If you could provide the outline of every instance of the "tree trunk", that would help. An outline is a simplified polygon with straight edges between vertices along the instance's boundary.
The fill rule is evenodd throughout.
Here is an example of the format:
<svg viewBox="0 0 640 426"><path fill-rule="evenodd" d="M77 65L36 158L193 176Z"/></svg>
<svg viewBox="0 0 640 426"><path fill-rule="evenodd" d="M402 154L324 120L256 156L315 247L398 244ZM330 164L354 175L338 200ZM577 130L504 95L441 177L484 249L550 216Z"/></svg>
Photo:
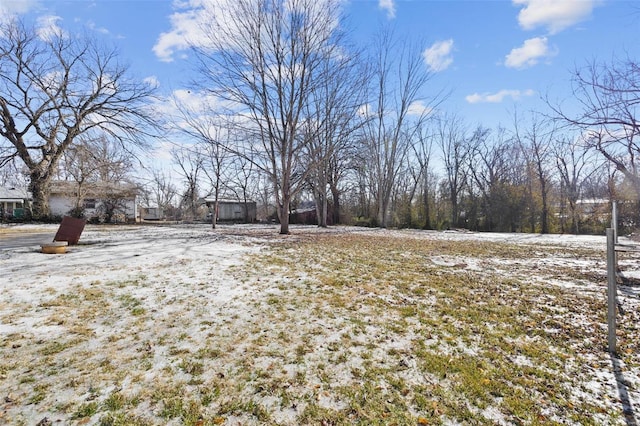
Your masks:
<svg viewBox="0 0 640 426"><path fill-rule="evenodd" d="M322 196L322 204L321 208L322 212L321 218L322 216L322 222L318 224L324 228L328 227L328 198L326 194L326 184L325 187L325 191Z"/></svg>
<svg viewBox="0 0 640 426"><path fill-rule="evenodd" d="M330 185L330 189L332 194L332 202L333 200L332 208L333 206L332 215L333 219L332 223L335 225L340 223L340 194L338 190L334 185Z"/></svg>
<svg viewBox="0 0 640 426"><path fill-rule="evenodd" d="M377 216L378 226L382 228L386 228L387 226L387 215L388 201L385 196L384 198L379 201Z"/></svg>
<svg viewBox="0 0 640 426"><path fill-rule="evenodd" d="M290 198L287 194L283 199L282 205L278 206L278 214L280 222L280 234L286 235L290 233L289 228L290 217L289 216Z"/></svg>
<svg viewBox="0 0 640 426"><path fill-rule="evenodd" d="M324 194L320 196L320 204L317 208L318 220L318 226L324 228L328 227L327 220L328 207L327 209L328 202L327 198L325 194Z"/></svg>
<svg viewBox="0 0 640 426"><path fill-rule="evenodd" d="M457 227L458 217L458 198L456 193L454 189L451 192L451 221L450 228L454 228Z"/></svg>
<svg viewBox="0 0 640 426"><path fill-rule="evenodd" d="M35 170L30 175L29 189L32 195L32 209L31 213L33 219L39 220L48 218L50 216L49 195L50 177L42 174L39 170Z"/></svg>
<svg viewBox="0 0 640 426"><path fill-rule="evenodd" d="M549 234L548 213L548 205L547 198L546 183L544 179L541 179L541 194L542 198L541 225L541 234Z"/></svg>
<svg viewBox="0 0 640 426"><path fill-rule="evenodd" d="M576 235L580 234L579 233L579 222L576 203L571 201L570 200L569 205L571 217L571 232Z"/></svg>
<svg viewBox="0 0 640 426"><path fill-rule="evenodd" d="M319 227L327 228L327 206L328 202L326 194L326 183L325 185L320 184L318 187L313 189L314 196L316 213L317 223ZM320 188L325 187L325 193Z"/></svg>
<svg viewBox="0 0 640 426"><path fill-rule="evenodd" d="M218 196L216 194L216 197L214 203L212 214L212 229L215 229L216 227L217 222L218 218L219 204Z"/></svg>
<svg viewBox="0 0 640 426"><path fill-rule="evenodd" d="M424 198L423 203L424 201L424 208L425 222L423 228L423 229L428 230L432 229L432 226L430 218L429 192L427 184L425 182L425 188L423 196Z"/></svg>
<svg viewBox="0 0 640 426"><path fill-rule="evenodd" d="M376 216L377 226L382 228L386 227L384 215L384 208L380 205L379 204L378 209Z"/></svg>

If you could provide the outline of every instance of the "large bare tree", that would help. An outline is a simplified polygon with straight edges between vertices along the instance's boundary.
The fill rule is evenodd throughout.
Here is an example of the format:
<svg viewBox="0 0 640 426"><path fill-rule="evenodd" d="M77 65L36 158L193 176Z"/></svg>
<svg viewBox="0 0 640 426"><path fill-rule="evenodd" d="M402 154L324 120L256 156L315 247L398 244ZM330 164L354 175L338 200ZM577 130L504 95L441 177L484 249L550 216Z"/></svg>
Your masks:
<svg viewBox="0 0 640 426"><path fill-rule="evenodd" d="M73 214L82 215L84 210L83 205L86 197L91 191L96 192L96 188L101 187L103 191L116 189L120 188L123 184L131 182L131 173L133 168L130 156L116 143L104 137L100 137L96 139L81 139L66 149L61 158L57 177L63 180L72 182L71 193L66 194L74 199L75 208Z"/></svg>
<svg viewBox="0 0 640 426"><path fill-rule="evenodd" d="M201 74L199 86L225 101L220 105L229 107L227 113L244 117L244 129L250 136L246 142L255 145L250 149L242 151L253 153L248 157L269 176L273 185L281 233L289 233L289 210L291 200L303 187L310 169L303 155L310 136L301 130L308 110L318 87L323 87L332 74L327 74L326 62L340 53L340 38L338 16L339 0L236 0L225 4L225 10L211 16L205 30L207 45L196 48Z"/></svg>
<svg viewBox="0 0 640 426"><path fill-rule="evenodd" d="M444 115L437 118L436 142L440 149L441 158L444 168L444 184L446 196L450 204L450 226L455 227L459 225L460 213L459 205L461 196L468 183L469 170L467 166L469 157L472 151L471 146L471 141L475 138L470 135L467 127L461 118L455 115Z"/></svg>
<svg viewBox="0 0 640 426"><path fill-rule="evenodd" d="M633 186L636 199L640 198L640 63L632 58L615 58L609 63L595 60L580 68L576 68L572 74L573 97L579 101L579 110L575 112L550 104L554 110L556 117L583 132L589 148L598 152L618 169Z"/></svg>
<svg viewBox="0 0 640 426"><path fill-rule="evenodd" d="M420 123L416 130L414 143L411 145L413 154L412 158L415 163L413 168L414 178L416 182L421 181L418 186L421 190L422 206L422 215L424 219L423 229L432 229L431 216L431 200L433 197L433 179L434 177L432 169L433 143L435 138L430 123Z"/></svg>
<svg viewBox="0 0 640 426"><path fill-rule="evenodd" d="M30 181L29 187L33 197L33 217L38 218L49 215L48 194L50 181L63 153L77 142L81 135L107 134L124 147L140 146L144 144L145 129L149 129L153 121L146 108L155 89L148 85L129 78L127 67L121 64L116 50L102 46L94 39L77 35L70 36L61 31L40 32L20 21L14 20L0 25L0 141L3 146L0 167L18 158L28 169Z"/></svg>
<svg viewBox="0 0 640 426"><path fill-rule="evenodd" d="M354 54L345 54L331 58L322 66L326 67L322 72L330 78L323 79L325 85L316 88L315 95L306 112L307 119L303 128L308 141L304 150L310 171L308 181L315 200L318 223L319 227L328 227L328 209L329 191L332 196L334 214L333 219L339 219L340 187L343 176L345 160L349 162L354 143L354 135L363 125L362 115L358 113L364 99L367 72L358 63L359 56Z"/></svg>
<svg viewBox="0 0 640 426"><path fill-rule="evenodd" d="M582 137L576 138L564 137L557 140L553 147L553 151L554 155L560 183L560 206L561 232L565 232L565 225L566 209L568 206L568 215L570 222L570 233L579 234L580 215L578 209L578 202L582 196L582 188L585 181L602 165L602 161L597 161L594 157L595 152L586 148Z"/></svg>
<svg viewBox="0 0 640 426"><path fill-rule="evenodd" d="M506 137L506 131L500 127L495 133L488 129L478 128L476 132L476 141L472 144L468 164L470 176L480 199L480 209L483 220L482 227L486 231L509 230L508 223L510 218L509 197L507 189L511 183L508 178L510 170L514 167L516 159L512 157L513 152L512 141Z"/></svg>
<svg viewBox="0 0 640 426"><path fill-rule="evenodd" d="M212 228L216 229L221 194L227 180L225 171L233 153L228 147L232 146L231 141L235 136L232 132L232 126L220 119L210 107L204 105L200 108L194 108L187 105L178 103L178 108L181 116L177 125L179 132L197 141L196 155L189 157L200 164L202 171L209 181L214 200L211 215ZM184 171L184 166L178 163Z"/></svg>
<svg viewBox="0 0 640 426"><path fill-rule="evenodd" d="M365 148L370 159L369 168L371 189L377 210L377 222L380 227L387 227L390 202L396 179L405 159L416 132L432 110L442 99L441 92L429 98L425 96L424 89L434 74L427 69L417 45L395 37L392 31L384 30L378 36L372 61L372 74L368 108L365 112L367 119L364 131Z"/></svg>
<svg viewBox="0 0 640 426"><path fill-rule="evenodd" d="M540 213L537 219L535 214L531 214L531 232L535 232L537 220L540 224L540 232L544 234L549 233L550 205L549 195L551 188L554 168L553 166L552 149L558 138L556 126L551 122L533 114L529 124L516 115L514 119L515 139L522 151L527 162L527 167L530 178L530 193L533 202L536 192L539 197Z"/></svg>
<svg viewBox="0 0 640 426"><path fill-rule="evenodd" d="M177 210L175 206L175 200L178 195L178 190L171 178L171 173L159 168L155 168L151 170L151 177L146 186L144 194L147 198L146 200L149 205L155 205L160 211L160 218L167 216L177 221Z"/></svg>
<svg viewBox="0 0 640 426"><path fill-rule="evenodd" d="M171 151L174 163L177 167L177 172L184 180L184 190L181 197L180 206L184 214L188 220L194 220L199 218L199 201L201 181L201 175L203 171L205 156L202 151L202 146L197 144L190 146L186 146L174 147Z"/></svg>

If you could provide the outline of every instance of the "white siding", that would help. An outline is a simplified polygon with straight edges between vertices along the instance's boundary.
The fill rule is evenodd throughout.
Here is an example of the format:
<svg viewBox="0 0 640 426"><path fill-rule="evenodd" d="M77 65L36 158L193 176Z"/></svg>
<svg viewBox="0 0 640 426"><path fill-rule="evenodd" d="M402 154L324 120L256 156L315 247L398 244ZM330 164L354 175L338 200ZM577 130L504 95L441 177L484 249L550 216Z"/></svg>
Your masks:
<svg viewBox="0 0 640 426"><path fill-rule="evenodd" d="M52 215L63 216L68 214L74 208L74 200L70 198L57 195L51 195L49 199L50 209ZM125 214L126 219L131 220L137 220L137 204L135 199L129 199L124 202L124 211L121 212ZM89 208L85 209L85 217L90 218L96 215L102 201L96 198L95 208Z"/></svg>
<svg viewBox="0 0 640 426"><path fill-rule="evenodd" d="M74 202L71 198L55 195L51 195L49 198L49 203L51 214L55 216L63 216L69 213L69 212L74 206Z"/></svg>

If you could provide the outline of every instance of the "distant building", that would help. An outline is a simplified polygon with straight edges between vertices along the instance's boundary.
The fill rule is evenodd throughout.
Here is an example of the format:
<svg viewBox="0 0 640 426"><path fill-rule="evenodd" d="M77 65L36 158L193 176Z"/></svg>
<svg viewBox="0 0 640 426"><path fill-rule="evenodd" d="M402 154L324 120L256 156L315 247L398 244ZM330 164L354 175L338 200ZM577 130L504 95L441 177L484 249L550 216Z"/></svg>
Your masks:
<svg viewBox="0 0 640 426"><path fill-rule="evenodd" d="M57 216L72 215L75 209L80 209L85 218L101 220L110 217L112 221L137 221L139 217L137 208L138 186L129 183L99 182L88 182L81 185L72 181L53 181L50 186L49 203L51 215Z"/></svg>
<svg viewBox="0 0 640 426"><path fill-rule="evenodd" d="M248 223L252 223L256 221L257 210L256 201L243 201L228 199L218 199L218 213L217 220L221 222ZM204 198L203 201L209 209L209 213L207 217L209 219L215 203L215 198Z"/></svg>
<svg viewBox="0 0 640 426"><path fill-rule="evenodd" d="M584 199L580 199L576 201L576 210L582 219L592 219L604 223L610 220L611 214L611 200L604 198L586 198Z"/></svg>
<svg viewBox="0 0 640 426"><path fill-rule="evenodd" d="M0 187L0 219L5 218L23 218L25 213L25 208L29 208L32 198L26 187Z"/></svg>
<svg viewBox="0 0 640 426"><path fill-rule="evenodd" d="M143 220L152 221L159 221L165 219L164 209L160 207L148 207L140 206L139 209L140 218Z"/></svg>

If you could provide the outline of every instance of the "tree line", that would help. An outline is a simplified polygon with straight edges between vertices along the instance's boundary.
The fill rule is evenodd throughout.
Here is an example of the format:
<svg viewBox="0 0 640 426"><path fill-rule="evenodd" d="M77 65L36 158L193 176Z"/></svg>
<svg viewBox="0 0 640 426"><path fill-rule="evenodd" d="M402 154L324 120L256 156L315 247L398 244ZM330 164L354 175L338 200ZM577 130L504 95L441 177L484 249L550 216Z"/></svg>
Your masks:
<svg viewBox="0 0 640 426"><path fill-rule="evenodd" d="M610 200L623 200L625 219L630 226L637 224L639 191L637 105L640 98L640 68L633 58L615 59L608 63L594 61L576 69L569 75L580 112L569 114L562 104L547 102L548 110L514 115L510 128L488 128L446 111L447 91L435 84L433 74L424 64L419 45L382 28L367 50L354 46L345 30L338 0L239 0L228 4L224 15L210 16L203 31L207 43L192 46L196 78L189 86L201 101L196 105L173 98L176 113L160 121L154 109L157 89L131 78L116 51L92 39L53 33L43 36L20 20L2 24L0 43L0 175L9 176L14 169L24 169L33 198L33 216L40 219L49 215L46 194L52 178L61 176L81 184L87 179L126 179L121 170L132 168L135 159L149 170L142 185L147 200L186 217L197 217L203 195L219 199L255 200L280 223L280 233L288 233L293 214L306 200L313 200L318 226L340 223L432 229L459 228L488 231L529 232L602 232ZM165 135L169 135L174 171L146 164L139 154ZM113 173L104 172L113 163Z"/></svg>

